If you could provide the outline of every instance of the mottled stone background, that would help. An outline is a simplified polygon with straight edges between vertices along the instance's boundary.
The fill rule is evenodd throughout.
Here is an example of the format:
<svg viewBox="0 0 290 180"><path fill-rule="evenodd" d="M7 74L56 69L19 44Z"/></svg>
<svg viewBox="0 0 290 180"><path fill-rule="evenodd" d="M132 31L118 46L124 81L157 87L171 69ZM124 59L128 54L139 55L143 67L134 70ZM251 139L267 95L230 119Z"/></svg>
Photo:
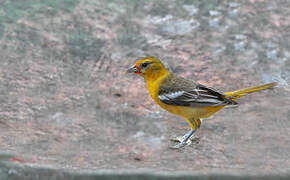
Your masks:
<svg viewBox="0 0 290 180"><path fill-rule="evenodd" d="M23 162L58 167L76 167L82 169L132 169L177 170L208 173L212 172L273 174L290 171L290 35L290 0L246 0L242 1L220 0L209 1L189 0L150 0L146 1L130 0L5 0L0 2L0 150L15 153ZM238 108L225 109L209 120L205 120L198 134L199 142L177 151L169 149L171 136L184 134L189 128L185 121L162 110L150 99L144 82L141 78L124 74L126 68L133 64L136 58L149 55L159 57L179 75L225 91L273 81L280 83L277 88L248 96L242 99Z"/></svg>

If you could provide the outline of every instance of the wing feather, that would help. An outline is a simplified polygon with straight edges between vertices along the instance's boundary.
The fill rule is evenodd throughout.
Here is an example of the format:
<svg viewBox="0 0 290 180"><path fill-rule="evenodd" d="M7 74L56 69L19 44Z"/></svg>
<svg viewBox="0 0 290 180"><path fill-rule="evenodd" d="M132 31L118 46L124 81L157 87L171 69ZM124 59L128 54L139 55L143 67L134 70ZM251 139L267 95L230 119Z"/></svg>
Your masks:
<svg viewBox="0 0 290 180"><path fill-rule="evenodd" d="M172 77L170 78L165 80L165 82L160 86L158 94L160 101L166 104L173 105L185 106L198 107L211 106L232 105L237 104L236 102L225 97L228 97L219 92L213 89L200 84L196 84L188 80L181 78L176 77Z"/></svg>

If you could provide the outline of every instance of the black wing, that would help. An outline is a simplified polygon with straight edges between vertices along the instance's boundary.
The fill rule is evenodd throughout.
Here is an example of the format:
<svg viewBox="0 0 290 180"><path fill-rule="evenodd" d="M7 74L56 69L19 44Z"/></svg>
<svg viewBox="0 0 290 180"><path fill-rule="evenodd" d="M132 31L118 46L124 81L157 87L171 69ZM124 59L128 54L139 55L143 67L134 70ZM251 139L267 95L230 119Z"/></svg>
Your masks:
<svg viewBox="0 0 290 180"><path fill-rule="evenodd" d="M160 101L166 104L172 105L187 106L195 107L214 106L229 105L233 105L238 104L234 101L229 99L224 95L213 89L207 87L200 84L194 84L193 82L185 80L186 79L181 79L182 83L177 83L175 82L176 80L166 82L165 85L160 86L158 94Z"/></svg>

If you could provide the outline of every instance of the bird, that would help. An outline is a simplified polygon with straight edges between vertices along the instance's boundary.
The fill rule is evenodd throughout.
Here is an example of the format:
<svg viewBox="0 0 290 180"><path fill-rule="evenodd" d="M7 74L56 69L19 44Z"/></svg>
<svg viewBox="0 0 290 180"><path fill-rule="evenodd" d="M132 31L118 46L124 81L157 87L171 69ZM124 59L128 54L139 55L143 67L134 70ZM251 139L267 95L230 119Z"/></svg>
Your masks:
<svg viewBox="0 0 290 180"><path fill-rule="evenodd" d="M208 118L225 107L228 106L234 106L238 104L236 100L248 94L265 89L272 88L278 84L275 82L265 84L247 88L223 93L215 89L195 82L176 75L168 70L162 62L157 57L146 57L137 59L134 65L127 69L126 73L130 73L142 76L145 79L149 93L154 101L165 110L186 119L191 129L183 136L173 139L174 140L180 142L170 148L177 149L182 148L189 143L192 136L201 125L203 119Z"/></svg>

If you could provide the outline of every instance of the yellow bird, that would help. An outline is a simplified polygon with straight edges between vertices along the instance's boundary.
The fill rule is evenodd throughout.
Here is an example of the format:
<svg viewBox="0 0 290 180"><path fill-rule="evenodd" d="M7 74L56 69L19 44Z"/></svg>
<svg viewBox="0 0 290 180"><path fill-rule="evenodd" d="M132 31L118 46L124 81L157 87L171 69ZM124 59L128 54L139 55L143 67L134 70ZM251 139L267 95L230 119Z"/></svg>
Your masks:
<svg viewBox="0 0 290 180"><path fill-rule="evenodd" d="M180 143L171 148L180 148L186 145L193 134L200 126L202 119L209 117L226 106L231 105L236 105L237 103L235 100L250 93L273 87L278 84L276 82L243 89L224 93L219 92L216 90L175 75L167 70L160 60L154 57L146 57L136 61L135 65L128 69L126 73L134 73L143 77L146 81L149 92L155 102L167 111L180 116L186 119L192 129L182 137L177 139Z"/></svg>

